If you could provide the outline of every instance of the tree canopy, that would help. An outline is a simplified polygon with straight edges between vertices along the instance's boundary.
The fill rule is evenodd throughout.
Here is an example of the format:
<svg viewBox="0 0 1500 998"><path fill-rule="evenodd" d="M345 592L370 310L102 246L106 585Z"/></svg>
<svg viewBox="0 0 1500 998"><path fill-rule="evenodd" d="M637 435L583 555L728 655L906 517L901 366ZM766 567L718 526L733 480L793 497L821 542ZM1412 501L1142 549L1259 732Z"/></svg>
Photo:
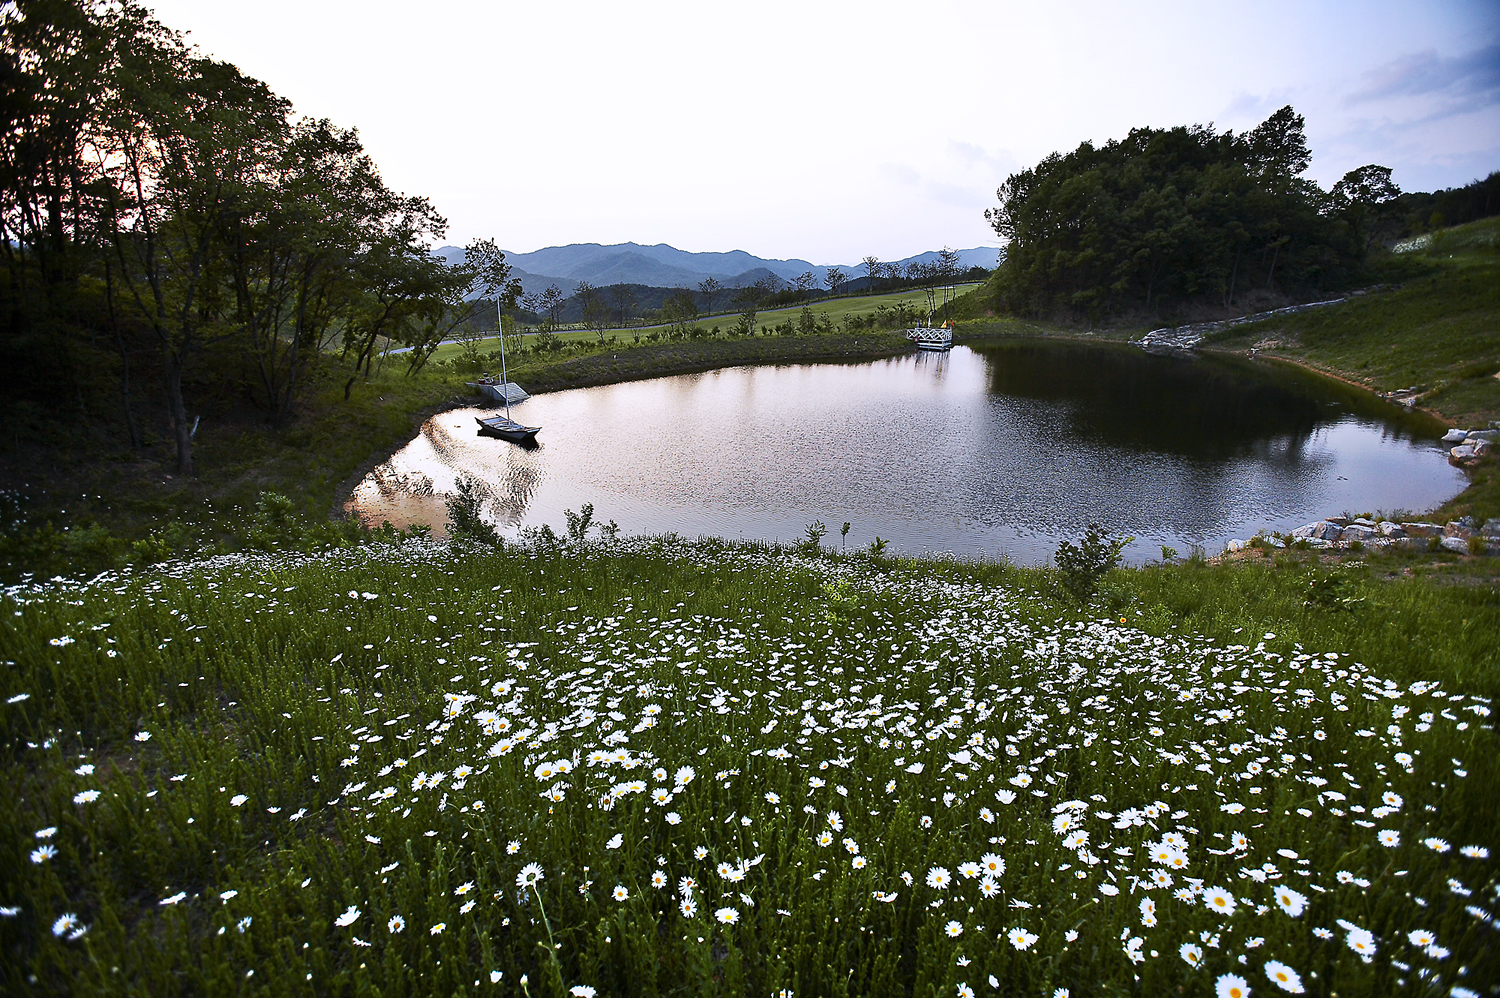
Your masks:
<svg viewBox="0 0 1500 998"><path fill-rule="evenodd" d="M1126 313L1170 313L1200 302L1228 307L1251 289L1318 290L1348 279L1362 265L1376 215L1399 194L1387 168L1371 165L1354 170L1328 193L1302 176L1311 160L1302 117L1287 105L1247 133L1217 132L1212 125L1162 129L1140 128L1098 147L1087 141L1070 153L1049 155L1036 166L1010 176L996 193L1000 203L984 215L1008 245L994 285L1000 307L1021 314L1063 313L1103 320Z"/></svg>
<svg viewBox="0 0 1500 998"><path fill-rule="evenodd" d="M155 355L161 413L176 447L178 472L192 474L191 381L206 362L238 373L240 391L278 424L291 418L309 366L316 357L342 355L350 373L344 395L383 344L410 347L408 370L420 368L442 337L470 314L477 296L513 305L520 289L492 241L473 244L461 265L449 266L427 250L447 227L427 199L396 194L387 187L353 129L295 116L290 103L232 65L205 57L131 1L18 0L0 7L0 73L6 91L0 149L0 356L10 377L24 382L66 377L69 369L93 363L101 333L111 337L118 357L120 392L133 444L139 444L131 385L132 358Z"/></svg>

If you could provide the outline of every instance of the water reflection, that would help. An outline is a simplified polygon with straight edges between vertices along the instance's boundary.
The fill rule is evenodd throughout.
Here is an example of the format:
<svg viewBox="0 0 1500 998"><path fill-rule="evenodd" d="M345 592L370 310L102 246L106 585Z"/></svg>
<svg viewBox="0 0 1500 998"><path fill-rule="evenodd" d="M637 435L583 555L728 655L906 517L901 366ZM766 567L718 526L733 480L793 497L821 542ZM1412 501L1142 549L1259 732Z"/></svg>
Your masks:
<svg viewBox="0 0 1500 998"><path fill-rule="evenodd" d="M793 541L813 519L853 523L848 542L863 546L878 534L899 551L999 555L1037 563L1092 519L1140 538L1129 553L1139 562L1160 547L1214 546L1264 527L1283 529L1347 508L1429 508L1461 489L1463 481L1433 441L1437 429L1323 379L1254 362L1154 357L1129 349L1024 341L864 363L737 368L533 397L522 409L524 421L545 426L535 451L477 436L473 409L434 416L414 441L360 484L349 506L369 524L445 523L445 502L460 472L484 482L485 513L507 531L542 522L561 527L562 511L593 502L598 520L615 519L627 533L671 532Z"/></svg>

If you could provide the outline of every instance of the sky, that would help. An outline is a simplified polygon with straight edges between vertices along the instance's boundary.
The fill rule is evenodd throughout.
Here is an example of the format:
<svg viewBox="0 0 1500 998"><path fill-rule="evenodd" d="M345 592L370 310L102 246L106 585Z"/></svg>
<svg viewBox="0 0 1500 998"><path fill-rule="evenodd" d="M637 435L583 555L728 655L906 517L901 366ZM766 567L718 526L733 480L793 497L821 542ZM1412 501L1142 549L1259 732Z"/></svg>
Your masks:
<svg viewBox="0 0 1500 998"><path fill-rule="evenodd" d="M1390 167L1404 191L1460 186L1500 168L1500 4L1489 2L1042 3L980 2L631 2L404 0L144 0L160 19L213 57L234 63L291 101L298 113L356 127L390 188L427 197L449 221L446 244L488 237L515 253L574 242L664 242L689 251L743 250L764 257L849 265L871 255L888 261L943 247L1000 246L982 215L1004 178L1054 152L1124 136L1133 127L1212 123L1219 129L1249 130L1286 103L1304 115L1313 159L1308 175L1327 189L1347 171L1372 162Z"/></svg>

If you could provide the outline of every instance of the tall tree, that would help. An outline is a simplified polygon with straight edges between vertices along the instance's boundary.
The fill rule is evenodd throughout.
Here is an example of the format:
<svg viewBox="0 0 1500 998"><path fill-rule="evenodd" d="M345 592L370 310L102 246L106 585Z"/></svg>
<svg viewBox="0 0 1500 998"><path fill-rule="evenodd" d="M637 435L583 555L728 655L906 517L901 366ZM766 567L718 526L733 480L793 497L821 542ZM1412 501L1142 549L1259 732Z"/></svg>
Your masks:
<svg viewBox="0 0 1500 998"><path fill-rule="evenodd" d="M575 289L572 299L579 307L585 328L596 333L602 343L607 322L608 312L602 292L586 281L581 281Z"/></svg>
<svg viewBox="0 0 1500 998"><path fill-rule="evenodd" d="M157 339L179 474L193 474L192 433L182 389L184 373L209 345L234 335L236 328L223 323L226 262L221 234L226 223L251 211L262 164L276 158L277 147L285 138L290 105L232 65L190 55L179 39L147 26L122 40L124 48L95 139L125 300Z"/></svg>
<svg viewBox="0 0 1500 998"><path fill-rule="evenodd" d="M638 298L635 292L629 285L622 283L617 283L609 287L610 296L619 315L619 324L622 329L626 326L629 311L637 304Z"/></svg>
<svg viewBox="0 0 1500 998"><path fill-rule="evenodd" d="M753 335L757 315L762 303L771 291L764 279L739 288L730 301L738 308L740 316L739 328L744 334Z"/></svg>
<svg viewBox="0 0 1500 998"><path fill-rule="evenodd" d="M841 269L834 267L827 270L824 278L824 282L831 294L837 295L842 287L847 281L847 277Z"/></svg>
<svg viewBox="0 0 1500 998"><path fill-rule="evenodd" d="M703 309L707 312L713 312L715 303L725 290L724 286L716 278L710 277L698 283L698 291L702 297Z"/></svg>
<svg viewBox="0 0 1500 998"><path fill-rule="evenodd" d="M662 309L662 319L675 333L686 334L698 317L699 313L692 293L686 289L678 289L665 299Z"/></svg>
<svg viewBox="0 0 1500 998"><path fill-rule="evenodd" d="M876 284L883 273L883 268L881 262L878 257L872 255L864 258L862 263L865 268L870 290L875 290Z"/></svg>
<svg viewBox="0 0 1500 998"><path fill-rule="evenodd" d="M541 295L538 303L548 320L548 331L555 329L558 324L560 312L565 299L560 289L556 284L551 284Z"/></svg>
<svg viewBox="0 0 1500 998"><path fill-rule="evenodd" d="M1032 168L1007 177L986 217L1008 246L991 285L1001 308L1028 314L1070 313L1106 319L1123 311L1172 312L1195 300L1229 306L1245 288L1304 289L1316 293L1328 284L1348 279L1362 263L1363 251L1348 234L1356 220L1354 199L1331 197L1300 176L1310 162L1302 117L1286 106L1244 136L1200 126L1135 130L1102 146L1085 143L1066 155L1053 153Z"/></svg>

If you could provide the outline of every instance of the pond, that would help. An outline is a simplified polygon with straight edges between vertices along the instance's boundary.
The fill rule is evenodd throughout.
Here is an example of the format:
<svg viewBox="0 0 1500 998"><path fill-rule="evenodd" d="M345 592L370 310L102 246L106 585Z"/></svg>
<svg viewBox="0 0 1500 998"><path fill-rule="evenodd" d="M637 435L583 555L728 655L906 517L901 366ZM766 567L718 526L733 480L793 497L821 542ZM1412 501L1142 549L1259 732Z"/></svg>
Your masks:
<svg viewBox="0 0 1500 998"><path fill-rule="evenodd" d="M1156 356L1125 346L1014 340L938 354L913 354L869 362L741 367L534 396L513 410L515 419L544 427L533 450L476 434L479 408L448 411L430 419L415 439L359 483L346 507L369 525L429 523L441 535L449 496L462 473L481 481L485 515L510 535L543 522L562 532L565 512L593 503L596 522L615 521L625 534L661 533L792 542L816 519L829 527L824 545L864 547L879 535L894 553L948 553L1040 564L1090 522L1136 537L1126 555L1135 564L1158 557L1162 546L1215 553L1230 539L1294 527L1339 512L1433 508L1465 487L1464 474L1447 463L1439 424L1334 381L1285 365L1236 358Z"/></svg>

